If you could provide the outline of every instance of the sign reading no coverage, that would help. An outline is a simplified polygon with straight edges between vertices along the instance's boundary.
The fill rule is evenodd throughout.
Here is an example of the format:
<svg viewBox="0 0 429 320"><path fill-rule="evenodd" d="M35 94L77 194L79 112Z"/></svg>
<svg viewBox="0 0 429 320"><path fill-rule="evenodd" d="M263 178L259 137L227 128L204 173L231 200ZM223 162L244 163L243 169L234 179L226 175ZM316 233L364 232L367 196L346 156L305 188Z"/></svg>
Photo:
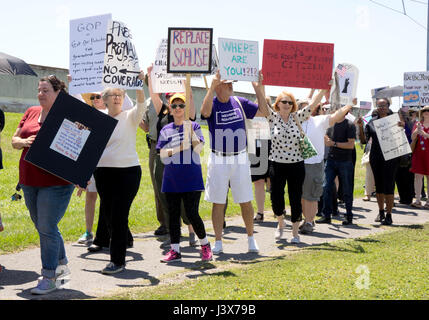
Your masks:
<svg viewBox="0 0 429 320"><path fill-rule="evenodd" d="M209 28L168 28L168 39L167 72L170 73L193 73L210 74L211 72L212 56L212 45L213 29Z"/></svg>

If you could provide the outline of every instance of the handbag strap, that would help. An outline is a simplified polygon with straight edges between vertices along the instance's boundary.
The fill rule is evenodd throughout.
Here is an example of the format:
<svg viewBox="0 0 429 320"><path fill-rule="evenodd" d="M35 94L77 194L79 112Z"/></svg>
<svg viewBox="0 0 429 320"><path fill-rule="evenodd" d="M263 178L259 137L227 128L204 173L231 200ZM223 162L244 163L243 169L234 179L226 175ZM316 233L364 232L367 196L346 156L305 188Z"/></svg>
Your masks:
<svg viewBox="0 0 429 320"><path fill-rule="evenodd" d="M246 122L247 118L241 103L239 99L238 100L237 96L233 96L234 99L238 104L239 105L243 115L245 128L246 133L247 135L247 126Z"/></svg>

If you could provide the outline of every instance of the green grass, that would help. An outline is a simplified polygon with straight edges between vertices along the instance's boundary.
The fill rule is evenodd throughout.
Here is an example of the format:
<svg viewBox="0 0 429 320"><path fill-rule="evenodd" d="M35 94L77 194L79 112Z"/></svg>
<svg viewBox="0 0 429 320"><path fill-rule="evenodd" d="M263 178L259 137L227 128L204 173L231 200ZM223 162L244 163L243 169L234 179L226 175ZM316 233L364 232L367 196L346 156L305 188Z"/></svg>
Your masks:
<svg viewBox="0 0 429 320"><path fill-rule="evenodd" d="M6 230L0 234L0 254L17 251L32 246L38 246L39 238L30 218L23 199L19 201L11 201L11 197L15 190L19 175L18 166L21 151L13 149L11 145L11 139L23 114L11 113L5 113L6 124L1 136L1 145L3 153L3 161L4 169L0 171L0 212ZM142 169L142 177L139 191L133 203L130 214L129 221L130 228L133 233L145 232L156 229L158 225L156 214L152 187L148 167L148 158L149 152L143 131L139 129L137 136L137 149ZM84 205L84 196L78 198L75 191L64 218L60 222L59 227L65 241L75 241L85 230ZM365 171L360 165L360 159L362 155L361 147L357 146L358 159L356 168L355 197L363 196ZM206 165L209 152L209 140L207 127L203 125L203 132L206 142L201 161L204 180L206 176ZM200 215L205 220L210 220L211 214L211 204L203 200L203 194L200 204ZM240 213L240 207L234 203L230 192L227 216L232 216ZM266 211L271 209L269 194L267 194L265 205ZM98 220L98 199L94 226L95 230ZM285 197L287 205L289 200Z"/></svg>
<svg viewBox="0 0 429 320"><path fill-rule="evenodd" d="M258 300L309 299L313 300L340 299L344 300L389 299L429 299L429 277L429 266L427 262L429 258L429 224L396 228L392 232L351 240L344 240L306 248L296 253L273 258L260 262L254 261L208 276L202 273L198 280L187 280L182 283L163 285L142 289L129 290L125 293L111 297L106 299L141 299L150 300L155 299L188 300L198 299L205 300Z"/></svg>

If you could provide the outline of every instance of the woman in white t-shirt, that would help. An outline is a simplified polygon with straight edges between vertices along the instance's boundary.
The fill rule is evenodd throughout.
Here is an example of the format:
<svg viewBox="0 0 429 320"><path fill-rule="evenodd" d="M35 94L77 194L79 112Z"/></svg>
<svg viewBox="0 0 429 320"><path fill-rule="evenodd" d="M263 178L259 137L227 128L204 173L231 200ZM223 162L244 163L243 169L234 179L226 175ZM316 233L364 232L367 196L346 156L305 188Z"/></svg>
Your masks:
<svg viewBox="0 0 429 320"><path fill-rule="evenodd" d="M306 121L302 125L303 130L317 151L317 155L304 160L305 172L305 177L302 190L302 206L304 218L305 219L303 223L299 228L301 233L306 234L312 232L314 227L314 219L318 210L318 202L323 192L324 170L324 155L325 149L324 138L327 129L336 123L342 121L347 113L351 110L352 106L348 105L336 111L335 113L327 115L318 115L314 114ZM353 100L354 104L356 104L356 100Z"/></svg>

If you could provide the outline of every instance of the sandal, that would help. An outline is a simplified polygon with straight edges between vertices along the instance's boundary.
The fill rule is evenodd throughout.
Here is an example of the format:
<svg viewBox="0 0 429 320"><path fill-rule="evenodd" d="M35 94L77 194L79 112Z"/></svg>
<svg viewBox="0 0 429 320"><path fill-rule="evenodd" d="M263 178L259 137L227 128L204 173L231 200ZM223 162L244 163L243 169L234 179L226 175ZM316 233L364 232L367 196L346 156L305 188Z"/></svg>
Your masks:
<svg viewBox="0 0 429 320"><path fill-rule="evenodd" d="M423 206L422 207L421 202L415 202L410 205L413 207L418 208L422 208Z"/></svg>
<svg viewBox="0 0 429 320"><path fill-rule="evenodd" d="M263 222L264 220L264 215L265 214L261 213L258 212L254 219L255 222Z"/></svg>

